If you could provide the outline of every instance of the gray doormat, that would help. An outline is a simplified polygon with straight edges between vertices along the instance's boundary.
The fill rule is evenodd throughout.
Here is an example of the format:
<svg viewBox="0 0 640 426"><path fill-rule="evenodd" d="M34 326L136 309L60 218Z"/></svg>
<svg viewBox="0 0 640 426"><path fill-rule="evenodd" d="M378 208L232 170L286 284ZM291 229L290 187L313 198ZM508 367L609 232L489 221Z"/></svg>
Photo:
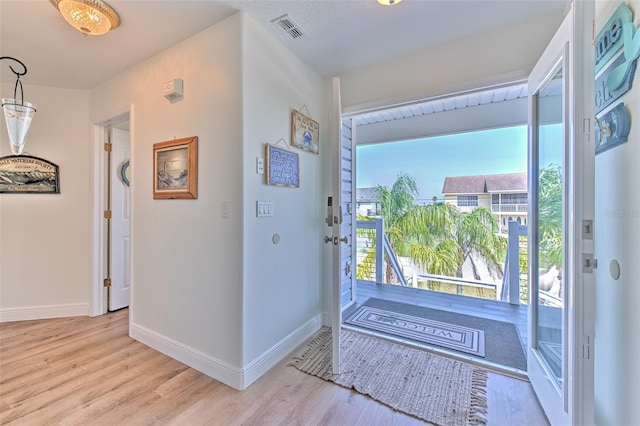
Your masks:
<svg viewBox="0 0 640 426"><path fill-rule="evenodd" d="M383 332L392 335L467 353L481 357L485 357L485 347L484 332L480 330L443 322L433 320L366 306L361 306L356 311L345 323Z"/></svg>
<svg viewBox="0 0 640 426"><path fill-rule="evenodd" d="M406 316L447 324L449 328L455 326L478 330L484 334L484 355L474 354L470 351L443 345L442 342L428 342L428 344L458 351L501 365L526 371L527 363L518 332L514 324L434 309L374 298L370 298L361 306L346 317L345 323L391 335L396 335L403 338L421 343L425 342L406 335L397 334L387 326L387 330L382 330L384 318L365 324L358 324L351 321L359 316L362 317L362 308L372 308ZM397 321L402 325L403 320L399 316ZM414 327L407 322L407 326L401 328ZM415 327L419 327L416 323Z"/></svg>

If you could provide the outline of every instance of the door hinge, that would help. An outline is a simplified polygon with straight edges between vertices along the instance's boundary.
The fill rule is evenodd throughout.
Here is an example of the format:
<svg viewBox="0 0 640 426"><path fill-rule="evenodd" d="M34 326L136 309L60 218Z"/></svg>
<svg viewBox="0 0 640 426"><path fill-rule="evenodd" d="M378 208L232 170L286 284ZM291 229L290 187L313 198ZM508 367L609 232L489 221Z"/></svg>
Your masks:
<svg viewBox="0 0 640 426"><path fill-rule="evenodd" d="M582 233L582 238L588 240L593 240L594 231L593 228L593 220L588 219L590 220L583 220Z"/></svg>
<svg viewBox="0 0 640 426"><path fill-rule="evenodd" d="M112 143L105 143L104 146L104 151L108 152L112 152Z"/></svg>
<svg viewBox="0 0 640 426"><path fill-rule="evenodd" d="M583 359L589 359L591 358L590 353L590 337L588 336L584 336L585 343L583 343Z"/></svg>
<svg viewBox="0 0 640 426"><path fill-rule="evenodd" d="M582 269L583 273L593 273L593 269L597 269L598 265L598 261L593 256L593 254L589 253L583 253L582 260L582 264L583 268Z"/></svg>
<svg viewBox="0 0 640 426"><path fill-rule="evenodd" d="M104 287L111 287L112 283L111 278L105 278L103 281Z"/></svg>
<svg viewBox="0 0 640 426"><path fill-rule="evenodd" d="M104 218L107 219L111 219L112 217L112 212L109 210L105 210L104 213Z"/></svg>

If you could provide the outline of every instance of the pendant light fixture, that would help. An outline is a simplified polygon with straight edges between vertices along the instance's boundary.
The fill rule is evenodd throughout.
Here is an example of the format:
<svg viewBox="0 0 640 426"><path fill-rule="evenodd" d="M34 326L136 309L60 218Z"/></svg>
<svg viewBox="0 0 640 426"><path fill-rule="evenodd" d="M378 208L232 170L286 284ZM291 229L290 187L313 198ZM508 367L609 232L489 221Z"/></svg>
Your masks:
<svg viewBox="0 0 640 426"><path fill-rule="evenodd" d="M27 133L31 124L32 119L36 111L35 105L24 101L24 97L22 84L19 77L27 73L27 69L24 63L13 57L3 56L0 60L10 60L15 62L21 66L23 71L14 69L14 66L10 65L10 69L16 76L16 82L14 88L14 98L2 98L1 102L5 117L12 153L19 156L23 152ZM19 103L16 95L18 86L20 87L21 98Z"/></svg>
<svg viewBox="0 0 640 426"><path fill-rule="evenodd" d="M117 28L120 24L120 19L118 13L106 3L100 0L50 0L66 21L72 26L86 35L102 35L113 29Z"/></svg>
<svg viewBox="0 0 640 426"><path fill-rule="evenodd" d="M403 0L377 0L379 4L383 5L388 6L394 5L399 3Z"/></svg>

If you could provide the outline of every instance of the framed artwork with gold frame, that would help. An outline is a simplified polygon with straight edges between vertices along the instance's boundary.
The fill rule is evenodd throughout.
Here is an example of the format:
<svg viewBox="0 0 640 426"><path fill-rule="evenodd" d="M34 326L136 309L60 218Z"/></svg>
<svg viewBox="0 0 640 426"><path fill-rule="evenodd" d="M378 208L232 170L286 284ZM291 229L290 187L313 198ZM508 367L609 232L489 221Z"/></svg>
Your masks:
<svg viewBox="0 0 640 426"><path fill-rule="evenodd" d="M198 137L194 136L180 139L157 143L153 145L153 199L197 199L198 153Z"/></svg>

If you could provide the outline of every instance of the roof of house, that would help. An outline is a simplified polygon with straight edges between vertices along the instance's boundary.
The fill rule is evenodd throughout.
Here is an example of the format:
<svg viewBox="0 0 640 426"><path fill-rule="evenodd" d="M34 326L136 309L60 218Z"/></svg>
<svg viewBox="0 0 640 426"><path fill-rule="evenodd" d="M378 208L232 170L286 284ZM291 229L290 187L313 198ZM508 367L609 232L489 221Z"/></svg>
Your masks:
<svg viewBox="0 0 640 426"><path fill-rule="evenodd" d="M444 182L442 194L476 194L502 192L520 192L527 191L527 173L512 173L510 174L498 174L486 175L468 176L446 177Z"/></svg>
<svg viewBox="0 0 640 426"><path fill-rule="evenodd" d="M375 202L379 201L378 187L372 187L368 188L356 188L356 202Z"/></svg>

